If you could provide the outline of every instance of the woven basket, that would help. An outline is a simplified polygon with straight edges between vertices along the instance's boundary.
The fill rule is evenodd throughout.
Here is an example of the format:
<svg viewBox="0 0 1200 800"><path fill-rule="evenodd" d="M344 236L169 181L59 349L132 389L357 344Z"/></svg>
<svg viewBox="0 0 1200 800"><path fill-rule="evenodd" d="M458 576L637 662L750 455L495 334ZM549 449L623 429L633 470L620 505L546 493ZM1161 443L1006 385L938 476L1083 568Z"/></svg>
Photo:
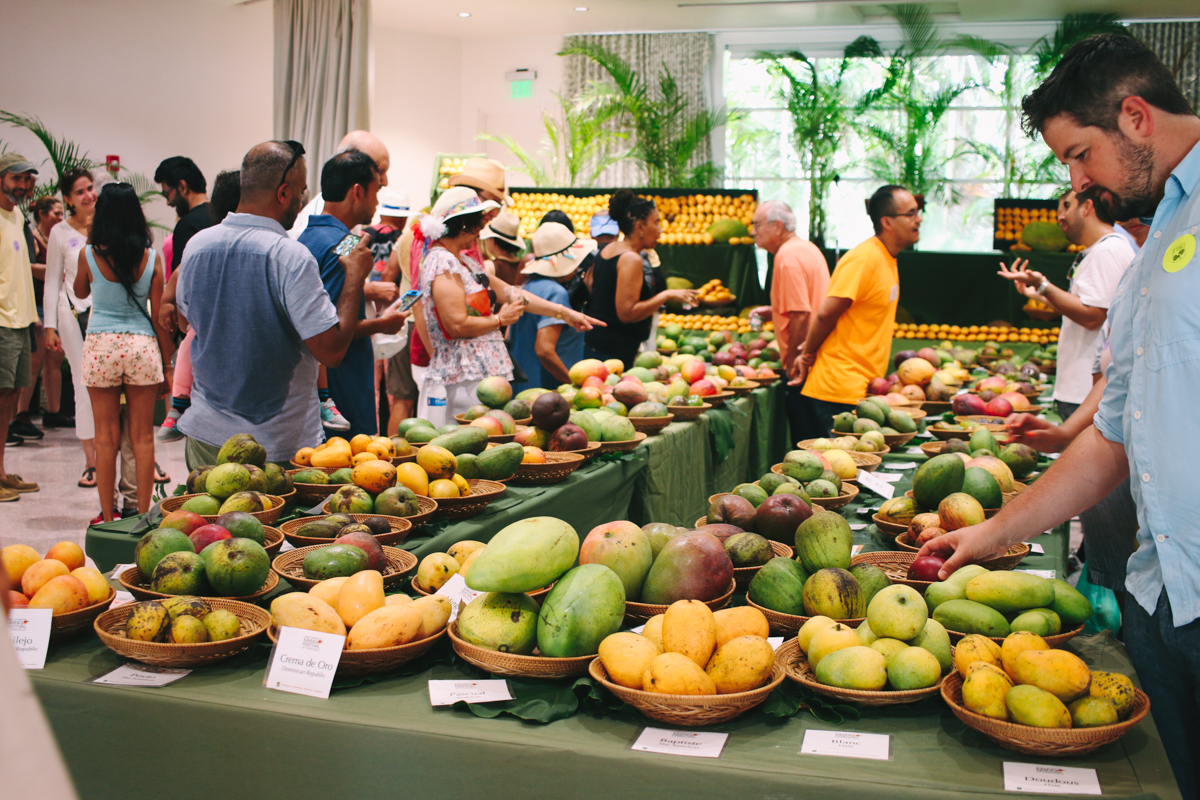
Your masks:
<svg viewBox="0 0 1200 800"><path fill-rule="evenodd" d="M960 431L954 430L944 430L931 426L927 428L927 432L939 440L943 442L953 439L958 439L969 440L974 431L970 430L964 430Z"/></svg>
<svg viewBox="0 0 1200 800"><path fill-rule="evenodd" d="M410 533L413 527L409 519L400 517L372 514L349 514L355 522L362 522L369 517L380 517L388 521L391 528L391 533L375 535L375 539L382 545L399 546ZM327 538L307 537L296 535L296 531L305 524L323 518L314 516L295 519L281 524L281 530L284 537L295 547L305 547L332 544L333 540Z"/></svg>
<svg viewBox="0 0 1200 800"><path fill-rule="evenodd" d="M1077 626L1053 635L1040 637L1052 648L1056 648L1061 646L1083 632L1084 625L1081 624ZM951 641L956 644L963 638L969 634L962 632L946 629ZM998 645L1002 645L1005 637L987 637Z"/></svg>
<svg viewBox="0 0 1200 800"><path fill-rule="evenodd" d="M566 480L575 471L585 463L585 459L581 455L574 453L552 452L545 452L546 463L524 463L519 466L509 482L515 485L543 485L556 484Z"/></svg>
<svg viewBox="0 0 1200 800"><path fill-rule="evenodd" d="M706 402L717 408L722 407L726 401L735 397L734 391L724 391L717 394L706 396Z"/></svg>
<svg viewBox="0 0 1200 800"><path fill-rule="evenodd" d="M444 628L434 634L420 640L397 646L356 650L344 649L341 654L336 673L339 678L354 677L385 673L419 657L429 651L446 632ZM267 636L273 643L277 642L278 632L273 624L267 629Z"/></svg>
<svg viewBox="0 0 1200 800"><path fill-rule="evenodd" d="M263 546L268 555L272 558L278 555L285 540L284 534L279 528L268 526L264 526L264 541Z"/></svg>
<svg viewBox="0 0 1200 800"><path fill-rule="evenodd" d="M406 455L400 456L394 456L390 459L393 466L398 466L401 464L406 463L415 462L417 457L416 448L413 448L414 451Z"/></svg>
<svg viewBox="0 0 1200 800"><path fill-rule="evenodd" d="M1136 688L1131 714L1127 719L1112 725L1087 728L1042 728L989 718L970 711L963 705L961 676L957 672L953 672L942 681L940 692L942 697L958 719L1006 749L1037 757L1058 758L1087 755L1103 746L1114 742L1144 719L1150 710L1150 700L1142 690Z"/></svg>
<svg viewBox="0 0 1200 800"><path fill-rule="evenodd" d="M240 622L239 635L223 641L185 644L147 642L125 639L124 625L136 606L130 604L108 610L95 619L93 627L104 644L118 655L155 666L174 668L189 668L211 664L228 658L246 650L264 634L271 621L269 612L250 604L223 598L205 598L211 608L228 610L236 614Z"/></svg>
<svg viewBox="0 0 1200 800"><path fill-rule="evenodd" d="M346 484L318 484L298 482L294 482L296 496L300 501L309 502L316 502L328 497ZM328 476L343 468L327 467L306 467L305 469L317 469L322 471ZM287 475L293 476L302 469L287 470Z"/></svg>
<svg viewBox="0 0 1200 800"><path fill-rule="evenodd" d="M264 511L248 512L265 526L274 524L282 514L284 503L283 498L273 495L266 495L272 502L272 508ZM161 501L160 507L165 515L178 510L191 498L201 496L200 494L186 494L165 499ZM219 515L199 515L209 523L215 523Z"/></svg>
<svg viewBox="0 0 1200 800"><path fill-rule="evenodd" d="M754 390L760 387L760 385L757 381L748 380L745 385L736 387L731 386L727 389L739 397L745 396L749 394Z"/></svg>
<svg viewBox="0 0 1200 800"><path fill-rule="evenodd" d="M465 497L451 498L438 498L438 515L452 519L462 519L472 517L480 513L492 502L500 498L507 491L504 484L493 481L478 479L469 479L468 483L471 488L471 494Z"/></svg>
<svg viewBox="0 0 1200 800"><path fill-rule="evenodd" d="M800 649L796 638L782 644L777 651L776 660L783 663L787 677L818 694L839 700L852 702L862 706L879 707L914 703L937 694L945 680L944 676L936 685L924 689L910 690L857 690L830 686L819 683L816 679L814 672L805 655Z"/></svg>
<svg viewBox="0 0 1200 800"><path fill-rule="evenodd" d="M657 435L674 420L675 416L672 412L664 416L646 417L629 417L628 419L633 425L636 431L643 432L650 436Z"/></svg>
<svg viewBox="0 0 1200 800"><path fill-rule="evenodd" d="M509 677L551 680L574 677L585 674L588 670L588 665L596 658L595 654L580 657L562 658L504 653L473 645L458 637L456 620L448 626L452 647L459 656L470 663L492 674Z"/></svg>
<svg viewBox="0 0 1200 800"><path fill-rule="evenodd" d="M143 577L138 568L134 566L126 569L117 577L118 582L138 600L153 600L169 598L173 595L152 591L149 587L149 582ZM265 596L275 589L279 583L279 576L273 572L269 572L260 590L249 595L226 598L211 596L202 596L206 600L220 599L251 603Z"/></svg>
<svg viewBox="0 0 1200 800"><path fill-rule="evenodd" d="M955 420L961 425L969 421L977 424L977 429L981 428L993 433L1003 432L1006 427L1002 419L991 415L967 415L963 416L955 416Z"/></svg>
<svg viewBox="0 0 1200 800"><path fill-rule="evenodd" d="M273 560L271 567L276 579L282 578L298 589L306 591L322 581L304 577L302 564L305 556L312 551L330 544L319 545L297 548L282 554ZM413 554L397 548L385 546L383 550L388 565L382 574L385 588L394 589L403 585L405 574L417 566L417 559Z"/></svg>
<svg viewBox="0 0 1200 800"><path fill-rule="evenodd" d="M579 455L583 458L585 464L592 459L601 453L601 442L588 442L586 447L578 450L558 451L546 451L548 455L551 452L561 452Z"/></svg>
<svg viewBox="0 0 1200 800"><path fill-rule="evenodd" d="M756 603L747 596L746 601L748 605L761 611L767 619L771 633L787 637L794 636L797 632L812 617L806 616L792 615L771 610ZM865 620L864 618L840 619L835 621L847 626L855 628Z"/></svg>
<svg viewBox="0 0 1200 800"><path fill-rule="evenodd" d="M927 458L931 458L937 455L943 454L945 446L944 441L937 441L935 442L928 442L920 444L919 446L923 453Z"/></svg>
<svg viewBox="0 0 1200 800"><path fill-rule="evenodd" d="M778 381L782 376L779 374L773 372L765 376L760 374L753 379L761 385L759 386L766 387L772 385Z"/></svg>
<svg viewBox="0 0 1200 800"><path fill-rule="evenodd" d="M907 525L892 522L881 517L879 513L872 514L872 520L880 532L888 535L897 536L904 535L908 529Z"/></svg>
<svg viewBox="0 0 1200 800"><path fill-rule="evenodd" d="M600 443L600 453L625 452L630 452L634 450L647 438L647 434L639 431L635 434L635 438L630 440L603 442Z"/></svg>
<svg viewBox="0 0 1200 800"><path fill-rule="evenodd" d="M909 410L913 408L920 408L922 401L914 401L910 399L906 399L905 402L899 403L888 402L889 406L894 409ZM854 405L870 399L870 395L866 397L860 398L854 402Z"/></svg>
<svg viewBox="0 0 1200 800"><path fill-rule="evenodd" d="M738 589L744 591L754 577L761 569L763 565L744 567L735 567L733 571L735 583ZM782 557L790 559L794 557L794 548L779 542L769 541L774 557Z"/></svg>
<svg viewBox="0 0 1200 800"><path fill-rule="evenodd" d="M1026 484L1019 482L1014 482L1014 490L1011 492L1006 492L1002 493L1004 498L1003 503L1005 505L1013 500L1013 499L1027 488Z"/></svg>
<svg viewBox="0 0 1200 800"><path fill-rule="evenodd" d="M421 496L417 496L418 506L422 510L417 514L401 518L409 521L412 526L412 530L416 530L429 521L437 510L439 506L437 501L432 498ZM328 500L322 506L322 510L325 515L333 514Z"/></svg>
<svg viewBox="0 0 1200 800"><path fill-rule="evenodd" d="M625 618L626 623L632 626L648 621L651 617L665 613L669 605L660 605L626 601ZM731 580L726 592L721 596L713 600L707 601L704 604L714 611L721 609L729 605L736 587L736 580Z"/></svg>
<svg viewBox="0 0 1200 800"><path fill-rule="evenodd" d="M856 463L859 463L861 468L867 471L875 471L872 469L868 469L859 461L859 457L869 458L873 457L882 460L881 457L891 452L891 448L885 445L883 449L870 452L845 451L855 459ZM796 443L796 449L810 450L817 439L807 439ZM827 441L828 439L837 437L827 437ZM878 461L875 465L878 466Z"/></svg>
<svg viewBox="0 0 1200 800"><path fill-rule="evenodd" d="M811 498L813 504L817 505L827 510L832 510L840 508L854 501L860 491L855 484L847 481L843 481L842 488L842 494L831 498L815 497Z"/></svg>
<svg viewBox="0 0 1200 800"><path fill-rule="evenodd" d="M927 416L934 416L945 413L951 409L951 401L942 401L924 400L921 406L922 410L926 412Z"/></svg>
<svg viewBox="0 0 1200 800"><path fill-rule="evenodd" d="M103 613L108 610L115 598L117 592L110 588L109 596L104 600L77 610L52 616L49 642L54 643L62 641L78 634L86 629L92 628L94 621Z"/></svg>
<svg viewBox="0 0 1200 800"><path fill-rule="evenodd" d="M588 669L589 675L619 699L638 709L646 717L677 727L702 727L722 724L731 720L762 703L786 676L777 655L768 684L753 690L734 694L694 696L656 693L621 686L611 682L599 656L592 661Z"/></svg>
<svg viewBox="0 0 1200 800"><path fill-rule="evenodd" d="M688 422L697 420L701 414L713 408L713 405L709 403L704 403L697 406L668 406L669 410L673 414L675 421L684 422Z"/></svg>
<svg viewBox="0 0 1200 800"><path fill-rule="evenodd" d="M907 573L919 550L909 545L902 551L878 551L858 554L852 558L852 565L863 563L873 564L883 570L892 582L906 585L923 593L932 582L907 579ZM1028 545L1022 543L1010 549L1009 554L1001 558L979 564L992 571L1011 569L1022 560L1029 551ZM900 536L896 542L900 545Z"/></svg>
<svg viewBox="0 0 1200 800"><path fill-rule="evenodd" d="M514 423L519 426L528 426L532 421L532 416L521 419L514 419ZM471 422L466 418L464 414L459 414L454 416L454 420L461 425L467 425Z"/></svg>

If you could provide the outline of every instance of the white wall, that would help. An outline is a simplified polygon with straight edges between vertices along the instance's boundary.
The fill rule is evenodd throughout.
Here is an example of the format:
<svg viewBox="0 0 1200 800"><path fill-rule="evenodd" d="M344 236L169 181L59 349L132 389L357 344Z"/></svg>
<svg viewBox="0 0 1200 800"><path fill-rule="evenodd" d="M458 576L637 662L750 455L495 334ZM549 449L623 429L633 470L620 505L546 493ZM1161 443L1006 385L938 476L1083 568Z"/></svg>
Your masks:
<svg viewBox="0 0 1200 800"><path fill-rule="evenodd" d="M194 159L211 184L218 170L236 168L247 149L272 135L272 3L231 6L187 0L59 0L48 6L43 0L4 0L0 71L6 77L0 109L40 118L54 134L76 141L97 161L112 153L120 156L123 165L150 178L162 158L184 154ZM45 149L25 130L0 125L0 141L36 162L46 157ZM174 214L159 200L150 213L171 226ZM53 172L48 163L43 178Z"/></svg>

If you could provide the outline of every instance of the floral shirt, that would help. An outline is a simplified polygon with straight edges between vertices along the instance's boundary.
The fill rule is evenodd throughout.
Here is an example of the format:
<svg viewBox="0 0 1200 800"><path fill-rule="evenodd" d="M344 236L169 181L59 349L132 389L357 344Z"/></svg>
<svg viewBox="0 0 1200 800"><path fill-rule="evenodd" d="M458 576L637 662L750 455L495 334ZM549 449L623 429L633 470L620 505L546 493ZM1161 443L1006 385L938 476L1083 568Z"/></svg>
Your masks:
<svg viewBox="0 0 1200 800"><path fill-rule="evenodd" d="M475 381L491 376L500 376L512 380L512 364L500 331L491 331L479 337L460 339L448 338L441 326L432 297L432 286L435 278L442 274L457 274L462 280L468 298L467 310L468 316L490 316L491 310L487 301L473 302L474 298L487 298L487 289L476 277L485 273L478 262L464 254L461 261L443 247L431 247L421 263L419 288L428 302L425 307L434 311L426 318L433 349L426 379L447 384Z"/></svg>

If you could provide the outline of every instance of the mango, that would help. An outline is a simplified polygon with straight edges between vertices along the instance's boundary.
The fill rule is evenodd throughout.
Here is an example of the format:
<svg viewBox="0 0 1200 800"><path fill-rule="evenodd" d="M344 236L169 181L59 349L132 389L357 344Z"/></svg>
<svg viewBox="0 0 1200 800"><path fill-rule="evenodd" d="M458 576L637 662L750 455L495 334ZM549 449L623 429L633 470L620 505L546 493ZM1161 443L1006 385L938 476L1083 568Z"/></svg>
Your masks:
<svg viewBox="0 0 1200 800"><path fill-rule="evenodd" d="M1063 626L1068 628L1072 628L1087 621L1093 615L1094 610L1089 600L1073 586L1065 581L1055 579L1050 581L1054 589L1054 600L1050 607L1059 617Z"/></svg>
<svg viewBox="0 0 1200 800"><path fill-rule="evenodd" d="M679 600L667 608L662 625L663 650L667 653L681 653L691 659L702 669L706 666L717 646L717 629L713 612L701 602L694 600Z"/></svg>
<svg viewBox="0 0 1200 800"><path fill-rule="evenodd" d="M549 657L577 657L596 653L604 638L620 629L625 610L625 594L621 579L613 570L600 564L581 564L561 577L543 600L537 623L537 643L542 655Z"/></svg>
<svg viewBox="0 0 1200 800"><path fill-rule="evenodd" d="M422 613L410 604L406 605L382 605L367 613L357 620L350 632L346 644L347 650L360 650L392 647L406 644L418 638L422 627Z"/></svg>
<svg viewBox="0 0 1200 800"><path fill-rule="evenodd" d="M856 630L839 623L820 629L811 637L806 655L810 664L815 669L824 658L836 651L849 647L862 646Z"/></svg>
<svg viewBox="0 0 1200 800"><path fill-rule="evenodd" d="M920 647L930 652L938 661L944 674L954 667L951 644L949 636L944 626L936 620L929 619L920 633L910 641L911 646Z"/></svg>
<svg viewBox="0 0 1200 800"><path fill-rule="evenodd" d="M965 678L968 674L968 668L972 663L983 662L1002 669L1002 647L984 635L972 634L963 637L954 649L953 659L955 668Z"/></svg>
<svg viewBox="0 0 1200 800"><path fill-rule="evenodd" d="M961 633L978 633L988 636L1004 637L1010 633L1010 627L1006 619L997 611L983 604L969 600L950 600L939 605L933 612L933 617L949 630Z"/></svg>
<svg viewBox="0 0 1200 800"><path fill-rule="evenodd" d="M748 606L740 606L714 611L713 615L716 626L716 641L718 649L731 640L743 636L756 636L766 639L769 635L769 622L759 609Z"/></svg>
<svg viewBox="0 0 1200 800"><path fill-rule="evenodd" d="M190 616L202 620L208 616L212 610L208 602L199 597L175 596L160 601L164 608L166 608L172 621L182 616Z"/></svg>
<svg viewBox="0 0 1200 800"><path fill-rule="evenodd" d="M1012 720L1020 724L1046 728L1070 728L1072 724L1070 712L1058 697L1034 685L1017 685L1008 690L1005 697L1006 704Z"/></svg>
<svg viewBox="0 0 1200 800"><path fill-rule="evenodd" d="M842 688L875 691L881 690L887 685L888 679L887 666L885 657L874 649L860 645L855 645L832 652L815 666L815 674L818 681L823 684Z"/></svg>
<svg viewBox="0 0 1200 800"><path fill-rule="evenodd" d="M451 545L447 550L447 554L456 560L460 567L473 552L483 549L487 546L482 542L471 540L464 540Z"/></svg>
<svg viewBox="0 0 1200 800"><path fill-rule="evenodd" d="M1132 711L1136 696L1135 690L1131 680L1124 675L1103 671L1092 671L1092 681L1089 691L1090 696L1106 698L1112 701L1121 720L1127 719Z"/></svg>
<svg viewBox="0 0 1200 800"><path fill-rule="evenodd" d="M720 597L729 590L733 579L733 565L721 542L712 534L701 531L691 531L670 539L654 561L642 587L641 602L666 605L682 599L709 601Z"/></svg>
<svg viewBox="0 0 1200 800"><path fill-rule="evenodd" d="M795 541L797 558L807 572L811 574L819 570L829 568L849 569L851 565L851 553L853 542L853 534L846 519L836 512L821 511L814 514L800 524L796 531Z"/></svg>
<svg viewBox="0 0 1200 800"><path fill-rule="evenodd" d="M364 616L385 605L385 597L382 574L375 570L361 570L347 579L340 587L335 608L348 629L352 629Z"/></svg>
<svg viewBox="0 0 1200 800"><path fill-rule="evenodd" d="M180 531L172 528L159 528L148 532L139 540L134 552L134 559L142 576L147 580L151 577L158 562L172 552L195 552L195 548L187 535ZM27 595L33 594L22 587Z"/></svg>
<svg viewBox="0 0 1200 800"><path fill-rule="evenodd" d="M851 567L849 571L859 584L862 589L864 598L864 607L869 608L872 600L879 592L891 585L891 581L882 569L872 564L862 563Z"/></svg>
<svg viewBox="0 0 1200 800"><path fill-rule="evenodd" d="M821 615L817 615L812 617L802 625L797 634L797 639L800 649L806 654L808 654L813 637L820 631L838 624L835 620L829 617Z"/></svg>
<svg viewBox="0 0 1200 800"><path fill-rule="evenodd" d="M169 637L169 641L176 644L203 643L209 641L208 631L203 621L192 616L183 615L172 620Z"/></svg>
<svg viewBox="0 0 1200 800"><path fill-rule="evenodd" d="M653 562L653 553L649 539L640 527L629 521L620 520L603 524L591 530L581 545L578 563L603 565L617 574L623 584L625 599L635 601L640 597L642 588Z"/></svg>
<svg viewBox="0 0 1200 800"><path fill-rule="evenodd" d="M803 594L805 584L809 576L797 561L784 557L776 557L767 562L753 577L747 591L748 598L758 605L778 612L798 616L805 614Z"/></svg>
<svg viewBox="0 0 1200 800"><path fill-rule="evenodd" d="M7 572L10 583L15 588L20 588L22 583L22 576L29 567L41 560L40 555L31 546L20 544L4 547L0 552L0 561Z"/></svg>
<svg viewBox="0 0 1200 800"><path fill-rule="evenodd" d="M478 552L466 576L467 585L474 590L486 592L521 593L536 590L553 582L574 564L580 548L579 537L574 529L564 521L550 517L532 517L514 523L504 528L493 537L484 550Z"/></svg>
<svg viewBox="0 0 1200 800"><path fill-rule="evenodd" d="M460 563L453 557L447 554L437 553L431 553L422 560L418 568L417 583L422 590L432 593L438 591L452 576L460 571Z"/></svg>
<svg viewBox="0 0 1200 800"><path fill-rule="evenodd" d="M1055 596L1054 584L1043 578L1031 574L1012 571L995 571L972 578L966 587L967 600L983 604L1002 613L1049 606L1053 604Z"/></svg>
<svg viewBox="0 0 1200 800"><path fill-rule="evenodd" d="M1021 613L1014 617L1010 623L1011 631L1026 631L1042 636L1051 636L1061 632L1061 622L1057 614L1049 609L1033 609Z"/></svg>
<svg viewBox="0 0 1200 800"><path fill-rule="evenodd" d="M1018 681L1017 668L1017 661L1020 655L1028 650L1049 650L1050 646L1041 636L1027 631L1018 631L1007 636L1001 646L1001 666L1014 682Z"/></svg>
<svg viewBox="0 0 1200 800"><path fill-rule="evenodd" d="M171 619L167 610L161 603L155 601L137 602L126 621L125 628L125 637L132 640L148 642L166 642L170 633Z"/></svg>
<svg viewBox="0 0 1200 800"><path fill-rule="evenodd" d="M45 558L61 561L72 572L86 565L86 557L82 548L74 542L63 541L55 544L45 553Z"/></svg>
<svg viewBox="0 0 1200 800"><path fill-rule="evenodd" d="M222 641L236 637L240 634L240 620L235 613L226 609L216 609L204 617L203 622L210 641Z"/></svg>
<svg viewBox="0 0 1200 800"><path fill-rule="evenodd" d="M540 608L536 602L525 593L510 593L488 592L477 597L461 609L457 620L458 634L463 640L475 645L496 651L528 655L532 653L537 644L537 625Z"/></svg>
<svg viewBox="0 0 1200 800"><path fill-rule="evenodd" d="M270 608L273 623L278 627L289 627L328 633L345 636L347 631L345 624L332 606L314 595L302 592L293 592L276 597L272 602Z"/></svg>
<svg viewBox="0 0 1200 800"><path fill-rule="evenodd" d="M150 578L150 586L153 591L174 595L197 595L212 594L212 589L206 576L205 560L197 553L185 551L177 551L167 555L159 562Z"/></svg>
<svg viewBox="0 0 1200 800"><path fill-rule="evenodd" d="M88 605L88 592L86 586L77 578L69 574L54 577L42 585L29 601L29 608L48 608L52 610L52 617L81 609Z"/></svg>
<svg viewBox="0 0 1200 800"><path fill-rule="evenodd" d="M689 657L681 653L665 652L651 659L643 675L642 686L644 691L667 694L700 696L717 694L716 687L711 677Z"/></svg>
<svg viewBox="0 0 1200 800"><path fill-rule="evenodd" d="M73 570L70 575L78 579L85 587L87 591L87 600L86 605L93 605L107 599L112 590L103 574L94 568L84 566Z"/></svg>
<svg viewBox="0 0 1200 800"><path fill-rule="evenodd" d="M657 614L650 618L643 627L641 635L654 641L661 652L663 649L662 626L666 614Z"/></svg>
<svg viewBox="0 0 1200 800"><path fill-rule="evenodd" d="M822 615L837 619L850 619L863 617L865 613L862 588L850 573L844 569L826 568L813 573L805 583L803 591L804 612L809 616Z"/></svg>
<svg viewBox="0 0 1200 800"><path fill-rule="evenodd" d="M868 620L864 619L856 629L857 634L864 645L869 646L879 638L871 629Z"/></svg>
<svg viewBox="0 0 1200 800"><path fill-rule="evenodd" d="M974 662L980 665L972 670L965 678L962 688L963 703L966 708L975 713L995 719L1008 720L1007 694L1014 686L1007 675L998 667L980 662Z"/></svg>
<svg viewBox="0 0 1200 800"><path fill-rule="evenodd" d="M422 617L422 624L417 639L424 639L437 633L447 626L452 610L452 605L449 599L443 596L431 595L432 596L418 598L407 604L419 612ZM407 596L401 595L393 595L385 601L386 605L401 604L406 604L401 602L393 603L393 599Z"/></svg>
<svg viewBox="0 0 1200 800"><path fill-rule="evenodd" d="M929 651L921 647L907 646L887 660L887 681L895 690L910 690L923 689L936 685L941 678L942 668L937 658Z"/></svg>
<svg viewBox="0 0 1200 800"><path fill-rule="evenodd" d="M1089 693L1092 674L1086 665L1079 657L1064 650L1044 650L1029 649L1021 653L1016 660L1016 675L1018 683L1035 686L1048 692L1064 703L1070 702Z"/></svg>
<svg viewBox="0 0 1200 800"><path fill-rule="evenodd" d="M611 634L600 643L598 650L599 656L610 680L619 685L629 688L643 689L643 677L651 661L662 652L659 646L648 637L626 631Z"/></svg>
<svg viewBox="0 0 1200 800"><path fill-rule="evenodd" d="M1069 704L1068 708L1072 722L1072 727L1078 728L1097 727L1115 724L1119 721L1117 710L1111 700L1103 697L1087 696L1078 699Z"/></svg>
<svg viewBox="0 0 1200 800"><path fill-rule="evenodd" d="M652 548L652 560L657 558L662 549L668 541L676 536L687 532L687 529L674 526L667 523L649 523L641 527L643 531L647 536Z"/></svg>
<svg viewBox="0 0 1200 800"><path fill-rule="evenodd" d="M753 690L769 682L774 664L774 650L764 636L747 635L734 638L721 645L712 656L705 671L712 680L718 694L728 694Z"/></svg>
<svg viewBox="0 0 1200 800"><path fill-rule="evenodd" d="M878 638L868 646L875 650L884 656L886 661L890 662L893 656L900 652L909 648L908 644L900 640L889 638Z"/></svg>
<svg viewBox="0 0 1200 800"><path fill-rule="evenodd" d="M324 580L315 585L309 589L309 593L317 597L328 604L332 607L336 607L338 595L342 585L350 578L346 577L337 577Z"/></svg>
<svg viewBox="0 0 1200 800"><path fill-rule="evenodd" d="M867 608L866 615L872 631L876 636L893 638L905 641L913 639L924 629L928 616L928 611L925 603L919 592L908 586L901 584L896 584L879 591Z"/></svg>

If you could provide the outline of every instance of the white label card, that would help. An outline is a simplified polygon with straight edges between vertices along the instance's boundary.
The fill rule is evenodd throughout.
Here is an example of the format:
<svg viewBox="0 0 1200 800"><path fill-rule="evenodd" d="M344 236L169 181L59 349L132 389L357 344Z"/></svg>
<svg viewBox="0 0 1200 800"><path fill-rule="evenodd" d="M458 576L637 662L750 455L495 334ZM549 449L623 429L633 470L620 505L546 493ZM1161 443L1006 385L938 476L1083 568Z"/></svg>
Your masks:
<svg viewBox="0 0 1200 800"><path fill-rule="evenodd" d="M287 552L296 548L289 542L285 541L281 546L279 551L280 553Z"/></svg>
<svg viewBox="0 0 1200 800"><path fill-rule="evenodd" d="M1040 793L1101 795L1102 791L1096 770L1087 768L1076 768L1008 762L1003 763L1005 791Z"/></svg>
<svg viewBox="0 0 1200 800"><path fill-rule="evenodd" d="M470 602L481 593L470 589L465 583L465 579L460 574L454 574L435 594L447 597L450 601L452 606L451 616L449 621L452 622L456 619L461 608Z"/></svg>
<svg viewBox="0 0 1200 800"><path fill-rule="evenodd" d="M640 635L643 631L645 626L644 624L634 628L630 629L631 631Z"/></svg>
<svg viewBox="0 0 1200 800"><path fill-rule="evenodd" d="M773 650L777 650L779 646L783 645L784 637L768 637L768 642L772 647Z"/></svg>
<svg viewBox="0 0 1200 800"><path fill-rule="evenodd" d="M10 637L20 665L26 670L41 670L44 666L48 649L52 615L52 610L47 608L22 608L10 610L8 620Z"/></svg>
<svg viewBox="0 0 1200 800"><path fill-rule="evenodd" d="M864 546L863 544L852 545L852 556L857 555L861 552Z"/></svg>
<svg viewBox="0 0 1200 800"><path fill-rule="evenodd" d="M280 627L278 640L273 650L264 681L266 688L324 699L328 698L342 652L346 636L288 627Z"/></svg>
<svg viewBox="0 0 1200 800"><path fill-rule="evenodd" d="M919 447L911 447L906 449L905 453L911 455L924 455L924 451Z"/></svg>
<svg viewBox="0 0 1200 800"><path fill-rule="evenodd" d="M880 760L888 760L890 755L890 736L886 735L809 729L805 734L799 754L835 756Z"/></svg>
<svg viewBox="0 0 1200 800"><path fill-rule="evenodd" d="M1048 570L1034 569L1022 569L1013 571L1022 572L1038 576L1043 578L1052 580L1056 578L1056 571L1052 569Z"/></svg>
<svg viewBox="0 0 1200 800"><path fill-rule="evenodd" d="M460 701L472 703L480 703L504 701L514 699L505 680L493 679L491 680L429 680L428 684L431 706L448 706Z"/></svg>
<svg viewBox="0 0 1200 800"><path fill-rule="evenodd" d="M165 668L130 662L106 674L93 679L91 683L105 685L150 687L154 688L166 686L190 674L191 670Z"/></svg>
<svg viewBox="0 0 1200 800"><path fill-rule="evenodd" d="M880 479L889 483L895 483L902 480L903 476L897 473L872 473L875 477Z"/></svg>
<svg viewBox="0 0 1200 800"><path fill-rule="evenodd" d="M874 474L860 470L858 473L858 482L861 486L886 499L892 499L894 495L894 488L889 482L878 477Z"/></svg>
<svg viewBox="0 0 1200 800"><path fill-rule="evenodd" d="M915 438L930 439L934 438L932 433L927 431L922 433L918 433Z"/></svg>
<svg viewBox="0 0 1200 800"><path fill-rule="evenodd" d="M969 389L967 388L962 388L955 392L956 396L959 396L968 393Z"/></svg>
<svg viewBox="0 0 1200 800"><path fill-rule="evenodd" d="M1035 543L1030 543L1031 552L1035 554L1044 554L1044 548L1041 544Z"/></svg>
<svg viewBox="0 0 1200 800"><path fill-rule="evenodd" d="M853 531L859 530L863 530L867 527L867 523L854 523L849 525L850 529Z"/></svg>
<svg viewBox="0 0 1200 800"><path fill-rule="evenodd" d="M134 603L135 599L131 593L123 590L118 590L115 594L114 600L110 606L110 609Z"/></svg>
<svg viewBox="0 0 1200 800"><path fill-rule="evenodd" d="M689 731L678 731L658 728L646 727L641 733L630 749L637 751L708 758L719 758L729 734L724 733Z"/></svg>
<svg viewBox="0 0 1200 800"><path fill-rule="evenodd" d="M1051 460L1055 460L1059 458L1061 454L1059 453L1051 453L1047 454L1043 454L1046 458Z"/></svg>
<svg viewBox="0 0 1200 800"><path fill-rule="evenodd" d="M131 564L117 564L113 569L111 573L112 580L116 580L120 574L126 570L136 566L136 564L129 563Z"/></svg>
<svg viewBox="0 0 1200 800"><path fill-rule="evenodd" d="M885 469L902 471L914 468L917 466L915 462L894 462L890 463L886 463L883 465ZM918 453L922 452L918 449Z"/></svg>

